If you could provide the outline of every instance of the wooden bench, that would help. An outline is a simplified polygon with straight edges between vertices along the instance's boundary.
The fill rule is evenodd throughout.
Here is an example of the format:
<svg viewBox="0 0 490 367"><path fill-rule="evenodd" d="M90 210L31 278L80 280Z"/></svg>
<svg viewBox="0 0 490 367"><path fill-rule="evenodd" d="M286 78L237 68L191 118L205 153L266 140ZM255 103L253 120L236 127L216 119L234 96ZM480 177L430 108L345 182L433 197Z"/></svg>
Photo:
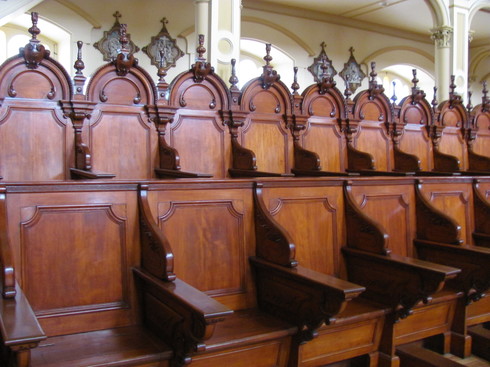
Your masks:
<svg viewBox="0 0 490 367"><path fill-rule="evenodd" d="M174 365L182 365L191 361L195 366L241 365L242 361L255 366L294 366L289 358L296 358L299 341L309 340L322 323L331 321L345 303L363 291L362 287L302 268L294 266L294 245L268 228L255 225L257 242L254 233L254 206L250 181L194 183L193 182L142 185L140 191L140 204L143 246L141 267L135 269L141 290L146 324L164 336L175 352ZM280 262L267 262L268 252L282 253ZM248 262L250 256L256 272L255 280Z"/></svg>
<svg viewBox="0 0 490 367"><path fill-rule="evenodd" d="M162 340L143 325L131 268L139 264L140 250L138 238L136 185L109 183L102 184L50 183L46 184L20 184L3 186L0 204L0 217L4 232L1 245L2 274L9 274L2 290L9 289L0 302L0 322L2 334L2 349L7 350L0 360L7 365L17 359L17 366L25 367L56 366L98 366L116 364L121 366L166 367L174 353ZM12 294L12 277L10 268L15 270L16 296Z"/></svg>

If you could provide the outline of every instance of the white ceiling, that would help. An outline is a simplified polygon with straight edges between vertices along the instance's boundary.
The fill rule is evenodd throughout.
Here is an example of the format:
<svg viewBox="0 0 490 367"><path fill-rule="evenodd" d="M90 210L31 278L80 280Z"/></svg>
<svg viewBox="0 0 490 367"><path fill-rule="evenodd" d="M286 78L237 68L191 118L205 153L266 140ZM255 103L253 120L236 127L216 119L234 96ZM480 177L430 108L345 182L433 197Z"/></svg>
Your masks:
<svg viewBox="0 0 490 367"><path fill-rule="evenodd" d="M431 13L428 6L424 0L301 0L243 0L243 6L273 5L277 12L295 10L306 15L315 13L316 19L323 14L329 20L333 17L337 17L339 21L348 25L351 21L353 26L358 26L363 23L373 24L422 35L427 35L434 26ZM488 41L490 37L490 8L478 12L470 27L474 32L474 40Z"/></svg>

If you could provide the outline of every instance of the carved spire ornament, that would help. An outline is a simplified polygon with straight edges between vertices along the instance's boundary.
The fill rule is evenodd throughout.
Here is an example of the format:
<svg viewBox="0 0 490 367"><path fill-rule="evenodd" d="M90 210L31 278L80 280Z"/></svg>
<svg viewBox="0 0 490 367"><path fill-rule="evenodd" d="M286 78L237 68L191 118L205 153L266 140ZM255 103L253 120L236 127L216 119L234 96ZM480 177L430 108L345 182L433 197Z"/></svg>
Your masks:
<svg viewBox="0 0 490 367"><path fill-rule="evenodd" d="M426 96L425 92L418 87L417 85L419 81L417 77L417 71L416 69L412 69L413 78L412 81L413 85L412 90L412 97L411 104L414 105L418 103L423 100Z"/></svg>
<svg viewBox="0 0 490 367"><path fill-rule="evenodd" d="M37 27L38 19L38 13L32 11L31 15L32 27L28 30L32 37L28 44L24 47L20 49L20 53L23 54L26 64L29 69L36 69L43 59L49 56L50 52L41 44L37 37L40 33L40 29Z"/></svg>
<svg viewBox="0 0 490 367"><path fill-rule="evenodd" d="M121 18L121 15L117 10L113 15L116 19L114 24L109 31L104 31L103 37L97 42L92 45L103 54L103 61L113 61L117 56L121 50L122 46L120 40L120 29L121 25L118 18ZM128 51L131 55L141 50L132 42L130 38L130 34L126 34L128 41L126 47Z"/></svg>
<svg viewBox="0 0 490 367"><path fill-rule="evenodd" d="M121 76L125 76L129 72L130 68L137 65L138 61L133 55L130 51L128 47L129 40L127 36L127 24L120 24L120 40L121 48L114 61L115 67L116 65L117 75Z"/></svg>
<svg viewBox="0 0 490 367"><path fill-rule="evenodd" d="M192 65L191 69L194 73L194 81L198 83L202 82L209 74L214 73L214 69L209 62L206 62L206 58L203 56L207 49L204 46L204 35L200 33L198 40L199 44L196 50L198 54L196 61L196 63Z"/></svg>
<svg viewBox="0 0 490 367"><path fill-rule="evenodd" d="M264 89L268 89L275 83L280 80L280 75L276 73L278 72L275 70L273 70L273 66L269 64L272 60L272 57L270 55L271 48L271 44L266 44L266 56L263 57L264 61L266 61L266 65L263 66L263 72L260 78L262 81L262 88Z"/></svg>
<svg viewBox="0 0 490 367"><path fill-rule="evenodd" d="M378 84L377 79L377 72L375 71L376 65L375 61L371 62L371 71L370 76L371 78L369 82L369 99L373 100L375 97L383 93L384 91L384 87L380 84Z"/></svg>

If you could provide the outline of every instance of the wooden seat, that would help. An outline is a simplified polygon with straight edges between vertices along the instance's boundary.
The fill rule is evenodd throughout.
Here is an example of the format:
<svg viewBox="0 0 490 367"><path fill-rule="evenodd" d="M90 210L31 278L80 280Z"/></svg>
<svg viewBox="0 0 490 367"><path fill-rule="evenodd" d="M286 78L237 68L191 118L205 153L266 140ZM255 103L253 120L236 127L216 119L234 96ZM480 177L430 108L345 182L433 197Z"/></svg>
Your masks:
<svg viewBox="0 0 490 367"><path fill-rule="evenodd" d="M287 87L280 81L280 77L270 64L272 59L270 55L271 45L267 43L266 48L267 55L263 59L267 62L263 67L263 73L260 77L250 80L239 92L236 85L232 85L232 98L235 102L231 104L231 109L225 119L230 129L232 144L232 166L229 171L231 177L251 177L292 176L291 172L293 148L292 137L289 131L288 120L291 119L292 110L290 101L291 95Z"/></svg>

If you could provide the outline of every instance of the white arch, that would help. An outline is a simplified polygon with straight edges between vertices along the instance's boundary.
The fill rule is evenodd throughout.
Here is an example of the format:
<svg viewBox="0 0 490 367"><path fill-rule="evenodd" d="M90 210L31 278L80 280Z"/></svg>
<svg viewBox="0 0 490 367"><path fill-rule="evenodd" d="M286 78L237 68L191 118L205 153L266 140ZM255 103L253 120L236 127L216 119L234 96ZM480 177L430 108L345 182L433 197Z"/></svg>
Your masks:
<svg viewBox="0 0 490 367"><path fill-rule="evenodd" d="M429 8L431 12L433 20L433 24L434 28L446 26L451 26L452 24L448 4L443 0L425 0L425 1Z"/></svg>
<svg viewBox="0 0 490 367"><path fill-rule="evenodd" d="M488 7L490 7L490 0L476 0L470 5L469 12L469 24L471 27L471 24L475 15L477 14L477 12L483 8Z"/></svg>

